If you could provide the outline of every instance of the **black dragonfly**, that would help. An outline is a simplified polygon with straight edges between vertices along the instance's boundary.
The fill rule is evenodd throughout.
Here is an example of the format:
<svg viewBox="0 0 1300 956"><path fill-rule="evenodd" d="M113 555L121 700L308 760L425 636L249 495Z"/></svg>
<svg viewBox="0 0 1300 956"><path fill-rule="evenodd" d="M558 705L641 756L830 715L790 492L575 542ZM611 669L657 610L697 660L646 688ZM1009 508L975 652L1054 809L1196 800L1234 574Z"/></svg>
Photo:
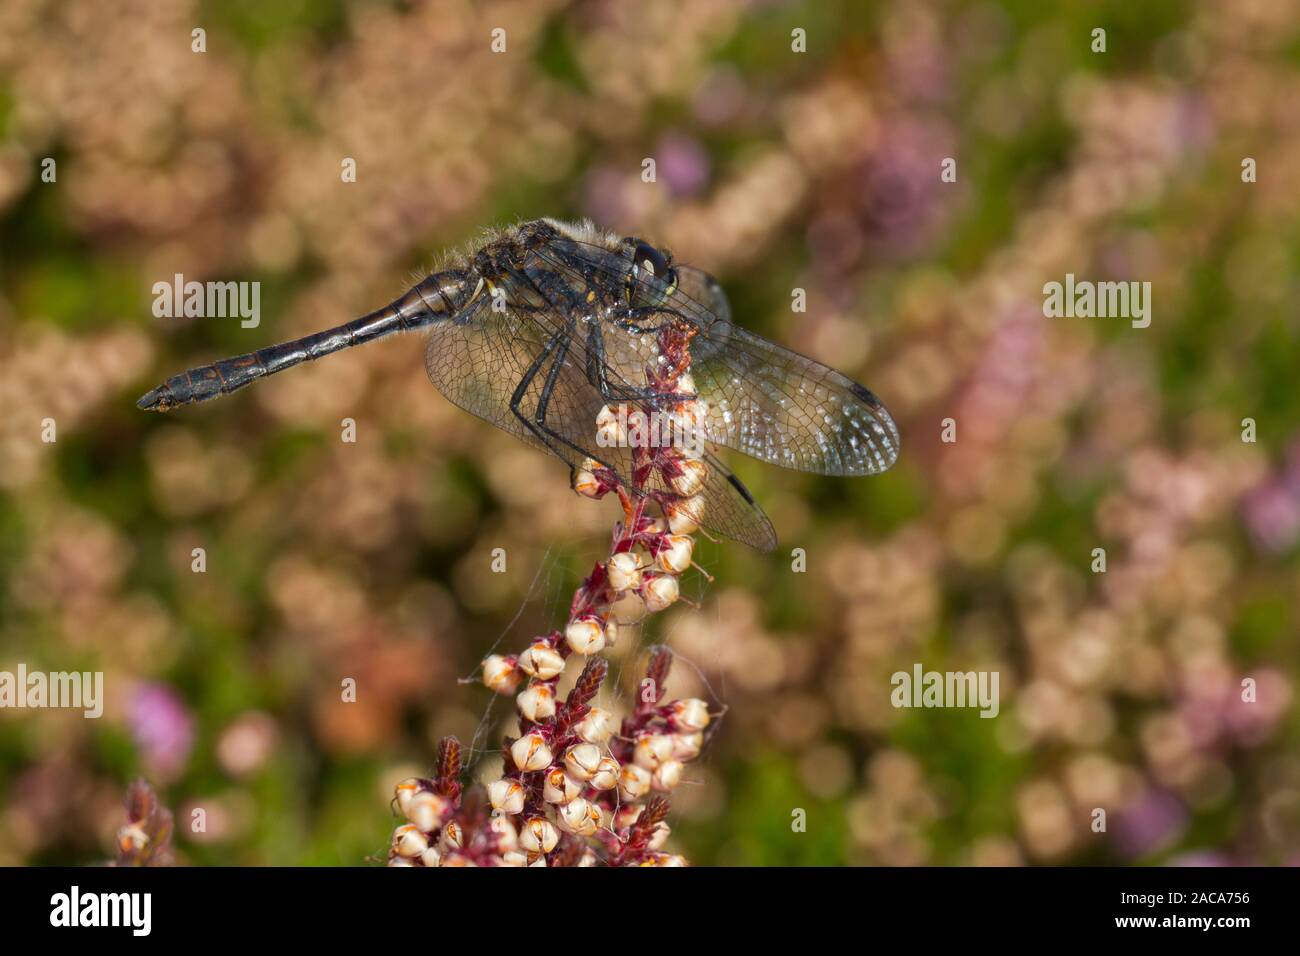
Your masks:
<svg viewBox="0 0 1300 956"><path fill-rule="evenodd" d="M427 337L426 368L431 382L454 404L567 462L575 472L596 462L630 489L630 454L598 440L598 418L614 401L654 403L665 397L648 385L648 376L666 361L659 333L667 324L689 330L689 385L701 405L706 440L786 468L829 475L868 475L886 471L898 457L899 433L889 413L871 391L832 369L733 324L728 301L716 279L698 270L672 261L671 254L634 237L620 238L591 226L541 218L487 234L472 250L423 280L391 304L342 326L174 375L138 400L140 408L160 411L221 396L285 368L395 333L420 329ZM699 525L764 551L776 547L773 527L744 485L706 449L703 486L694 497Z"/></svg>

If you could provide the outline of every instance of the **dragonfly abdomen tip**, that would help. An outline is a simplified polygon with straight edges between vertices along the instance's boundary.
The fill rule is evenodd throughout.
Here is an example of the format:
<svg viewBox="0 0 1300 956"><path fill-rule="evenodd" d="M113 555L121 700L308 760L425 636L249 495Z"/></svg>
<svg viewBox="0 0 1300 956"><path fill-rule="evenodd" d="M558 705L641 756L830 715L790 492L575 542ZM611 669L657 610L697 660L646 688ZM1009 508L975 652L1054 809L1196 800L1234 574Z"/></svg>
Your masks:
<svg viewBox="0 0 1300 956"><path fill-rule="evenodd" d="M137 402L137 407L143 410L165 411L173 404L170 390L165 384L153 389L140 398Z"/></svg>

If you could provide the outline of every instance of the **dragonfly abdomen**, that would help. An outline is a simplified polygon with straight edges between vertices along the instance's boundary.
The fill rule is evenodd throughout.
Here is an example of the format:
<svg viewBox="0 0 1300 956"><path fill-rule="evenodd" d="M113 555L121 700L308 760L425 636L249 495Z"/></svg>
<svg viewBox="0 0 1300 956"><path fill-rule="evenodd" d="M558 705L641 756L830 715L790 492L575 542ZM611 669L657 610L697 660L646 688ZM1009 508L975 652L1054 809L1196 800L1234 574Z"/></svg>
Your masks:
<svg viewBox="0 0 1300 956"><path fill-rule="evenodd" d="M164 411L177 406L204 401L232 392L266 376L301 363L398 332L414 330L449 317L469 303L474 294L469 271L454 270L430 276L384 307L341 326L192 369L173 376L138 400L138 406L143 409Z"/></svg>

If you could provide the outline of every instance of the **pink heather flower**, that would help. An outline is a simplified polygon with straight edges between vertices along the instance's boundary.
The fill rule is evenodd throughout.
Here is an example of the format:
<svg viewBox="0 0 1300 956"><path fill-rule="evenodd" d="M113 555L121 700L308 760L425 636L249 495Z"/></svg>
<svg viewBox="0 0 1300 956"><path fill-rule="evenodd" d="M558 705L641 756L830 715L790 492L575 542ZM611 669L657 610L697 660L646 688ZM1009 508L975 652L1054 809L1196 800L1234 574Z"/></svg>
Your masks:
<svg viewBox="0 0 1300 956"><path fill-rule="evenodd" d="M1242 502L1244 523L1257 550L1272 554L1280 554L1289 550L1300 537L1300 493L1290 487L1283 478L1271 478L1247 493Z"/></svg>
<svg viewBox="0 0 1300 956"><path fill-rule="evenodd" d="M1189 815L1181 801L1169 791L1151 789L1117 814L1113 824L1114 839L1122 854L1129 858L1142 857L1174 844L1180 839L1187 826Z"/></svg>
<svg viewBox="0 0 1300 956"><path fill-rule="evenodd" d="M654 155L657 162L657 175L676 197L685 197L696 194L706 186L710 177L710 164L707 152L694 138L678 133L667 133L659 140Z"/></svg>
<svg viewBox="0 0 1300 956"><path fill-rule="evenodd" d="M152 773L160 779L172 779L180 773L189 756L194 740L194 723L190 714L178 696L167 685L147 683L136 686L128 705L128 722L135 742Z"/></svg>

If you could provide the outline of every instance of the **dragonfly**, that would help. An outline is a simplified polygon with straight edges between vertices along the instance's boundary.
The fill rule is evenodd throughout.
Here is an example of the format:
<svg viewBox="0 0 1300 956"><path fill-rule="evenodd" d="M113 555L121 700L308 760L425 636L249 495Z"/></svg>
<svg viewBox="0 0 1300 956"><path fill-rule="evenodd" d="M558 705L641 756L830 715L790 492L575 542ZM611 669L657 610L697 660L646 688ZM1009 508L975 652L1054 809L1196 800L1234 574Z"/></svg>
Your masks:
<svg viewBox="0 0 1300 956"><path fill-rule="evenodd" d="M662 346L664 330L679 330L689 336L689 389L700 407L705 440L703 486L691 496L699 526L762 551L774 550L777 539L770 521L746 486L716 457L720 446L784 468L827 475L860 476L886 472L900 453L899 431L889 412L871 391L837 371L736 325L722 285L706 272L674 261L670 251L635 237L620 237L586 222L574 223L546 218L494 230L386 306L341 326L182 372L140 397L138 407L159 412L219 397L295 365L394 334L419 330L426 338L425 364L429 380L451 403L567 463L573 472L598 465L629 492L672 495L672 488L647 488L633 477L633 456L600 440L598 420L611 403L632 402L648 406L681 399L655 390L651 383L671 356Z"/></svg>

